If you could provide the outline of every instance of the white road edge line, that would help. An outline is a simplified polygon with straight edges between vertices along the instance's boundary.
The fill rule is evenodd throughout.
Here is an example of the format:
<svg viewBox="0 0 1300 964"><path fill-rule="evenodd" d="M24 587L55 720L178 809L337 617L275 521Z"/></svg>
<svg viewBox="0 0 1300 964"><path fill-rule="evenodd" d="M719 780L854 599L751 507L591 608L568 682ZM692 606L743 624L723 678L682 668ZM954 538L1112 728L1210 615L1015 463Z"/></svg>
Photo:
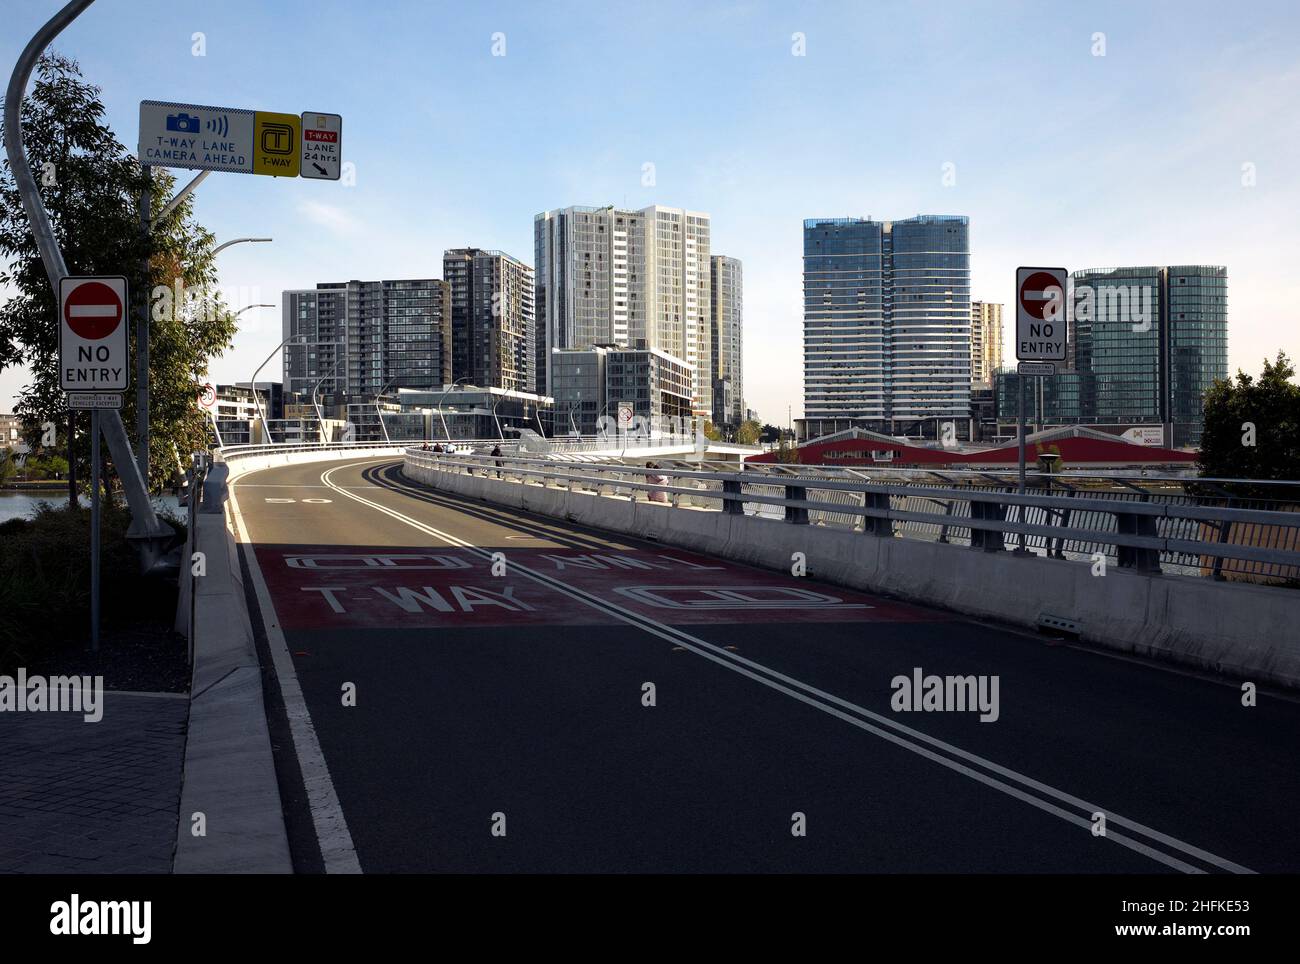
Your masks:
<svg viewBox="0 0 1300 964"><path fill-rule="evenodd" d="M278 680L308 801L311 815L326 874L358 874L362 872L348 826L313 725L279 621L246 527L239 511L235 490L237 480L231 479L228 488L228 500L257 597L269 648Z"/></svg>
<svg viewBox="0 0 1300 964"><path fill-rule="evenodd" d="M1091 827L1090 820L1067 812L1004 783L923 748L776 683L775 679L870 719L884 727L940 749L1088 813L1104 812L1108 824L1117 824L1226 871L1241 874L1254 874L1250 869L1090 803L1072 795L904 725L686 633L583 592L514 562L513 567L523 574L636 627L676 643L723 666L871 732L920 755L1082 827ZM382 505L345 490L329 478L334 471L349 466L337 465L322 474L321 482L350 499L369 506L453 546L466 548L490 560L489 552ZM1186 873L1203 873L1201 869L1108 830L1105 838ZM741 664L775 678L764 678L734 664Z"/></svg>

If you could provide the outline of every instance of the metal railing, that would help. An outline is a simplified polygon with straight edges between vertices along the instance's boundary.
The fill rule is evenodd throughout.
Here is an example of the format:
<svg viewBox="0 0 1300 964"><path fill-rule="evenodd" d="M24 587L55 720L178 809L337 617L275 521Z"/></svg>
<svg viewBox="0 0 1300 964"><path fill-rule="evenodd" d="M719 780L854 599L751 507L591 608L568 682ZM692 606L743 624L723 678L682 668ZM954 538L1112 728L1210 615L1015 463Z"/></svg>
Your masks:
<svg viewBox="0 0 1300 964"><path fill-rule="evenodd" d="M991 472L886 472L802 465L713 463L657 462L654 467L561 462L540 458L439 454L407 448L406 462L438 471L490 476L517 483L556 487L633 500L665 499L677 507L770 517L792 524L843 528L880 537L911 538L966 546L983 551L1011 551L1048 557L1096 561L1099 555L1122 569L1300 584L1300 485L1279 482L1277 499L1241 500L1212 491L1236 480L1031 474L1025 494L1017 493L1014 475Z"/></svg>

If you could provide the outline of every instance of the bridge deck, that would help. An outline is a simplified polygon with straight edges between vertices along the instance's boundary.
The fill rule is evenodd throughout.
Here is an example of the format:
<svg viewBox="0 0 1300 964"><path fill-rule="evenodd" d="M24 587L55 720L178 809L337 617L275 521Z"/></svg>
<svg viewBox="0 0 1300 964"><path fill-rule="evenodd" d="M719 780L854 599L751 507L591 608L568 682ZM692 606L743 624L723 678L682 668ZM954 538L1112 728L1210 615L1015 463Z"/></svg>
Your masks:
<svg viewBox="0 0 1300 964"><path fill-rule="evenodd" d="M235 506L254 551L253 582L266 590L267 645L286 648L341 809L293 772L286 797L297 863L319 866L312 825L341 828L365 871L909 871L1140 872L1190 869L1284 871L1300 860L1300 833L1289 804L1300 791L1293 750L1300 742L1300 704L1269 694L1247 710L1234 686L816 582L586 530L422 489L403 478L398 460L387 457L278 467L246 474L233 485ZM981 723L979 712L894 712L892 680L922 674L998 677L997 720ZM276 712L272 735L285 746L294 741ZM1093 812L1106 813L1107 837L1092 834ZM807 836L791 834L795 813L806 818ZM493 836L493 814L504 814L506 836ZM356 685L356 707L341 704L348 683ZM645 683L654 683L654 706L643 706Z"/></svg>

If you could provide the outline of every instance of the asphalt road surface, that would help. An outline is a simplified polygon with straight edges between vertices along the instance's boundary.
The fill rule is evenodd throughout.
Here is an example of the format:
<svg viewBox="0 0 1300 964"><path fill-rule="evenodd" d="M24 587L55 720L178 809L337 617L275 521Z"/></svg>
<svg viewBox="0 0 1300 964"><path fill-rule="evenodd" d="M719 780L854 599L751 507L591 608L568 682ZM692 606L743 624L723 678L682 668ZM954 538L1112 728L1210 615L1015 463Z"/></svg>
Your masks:
<svg viewBox="0 0 1300 964"><path fill-rule="evenodd" d="M816 581L632 540L431 491L402 477L399 461L373 459L271 468L241 477L232 489L240 527L255 551L248 590L277 670L272 721L296 867L305 870L384 872L1292 872L1299 871L1300 703L1263 690L1255 707L1244 707L1238 682L1215 680ZM996 709L898 710L894 680L931 676L985 677L988 709L997 678Z"/></svg>

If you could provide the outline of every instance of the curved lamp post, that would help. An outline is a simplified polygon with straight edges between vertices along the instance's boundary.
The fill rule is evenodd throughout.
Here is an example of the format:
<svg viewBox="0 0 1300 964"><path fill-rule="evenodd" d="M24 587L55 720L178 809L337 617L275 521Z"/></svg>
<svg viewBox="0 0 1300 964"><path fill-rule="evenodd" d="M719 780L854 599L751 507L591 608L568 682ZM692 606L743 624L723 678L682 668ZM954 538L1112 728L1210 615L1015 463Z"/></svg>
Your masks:
<svg viewBox="0 0 1300 964"><path fill-rule="evenodd" d="M270 242L274 239L268 238L247 237L230 240L219 245L212 252L213 257L226 248L239 243L261 243Z"/></svg>
<svg viewBox="0 0 1300 964"><path fill-rule="evenodd" d="M396 380L396 376L393 377L381 389L375 396L374 403L379 422L385 441L391 444L391 439L387 431L386 426L383 420L383 414L380 408L379 399L392 384Z"/></svg>
<svg viewBox="0 0 1300 964"><path fill-rule="evenodd" d="M439 399L438 408L439 415L444 431L444 436L449 443L451 441L448 428L443 411L442 404L448 394L463 382L469 381L467 376L457 380L445 388Z"/></svg>

